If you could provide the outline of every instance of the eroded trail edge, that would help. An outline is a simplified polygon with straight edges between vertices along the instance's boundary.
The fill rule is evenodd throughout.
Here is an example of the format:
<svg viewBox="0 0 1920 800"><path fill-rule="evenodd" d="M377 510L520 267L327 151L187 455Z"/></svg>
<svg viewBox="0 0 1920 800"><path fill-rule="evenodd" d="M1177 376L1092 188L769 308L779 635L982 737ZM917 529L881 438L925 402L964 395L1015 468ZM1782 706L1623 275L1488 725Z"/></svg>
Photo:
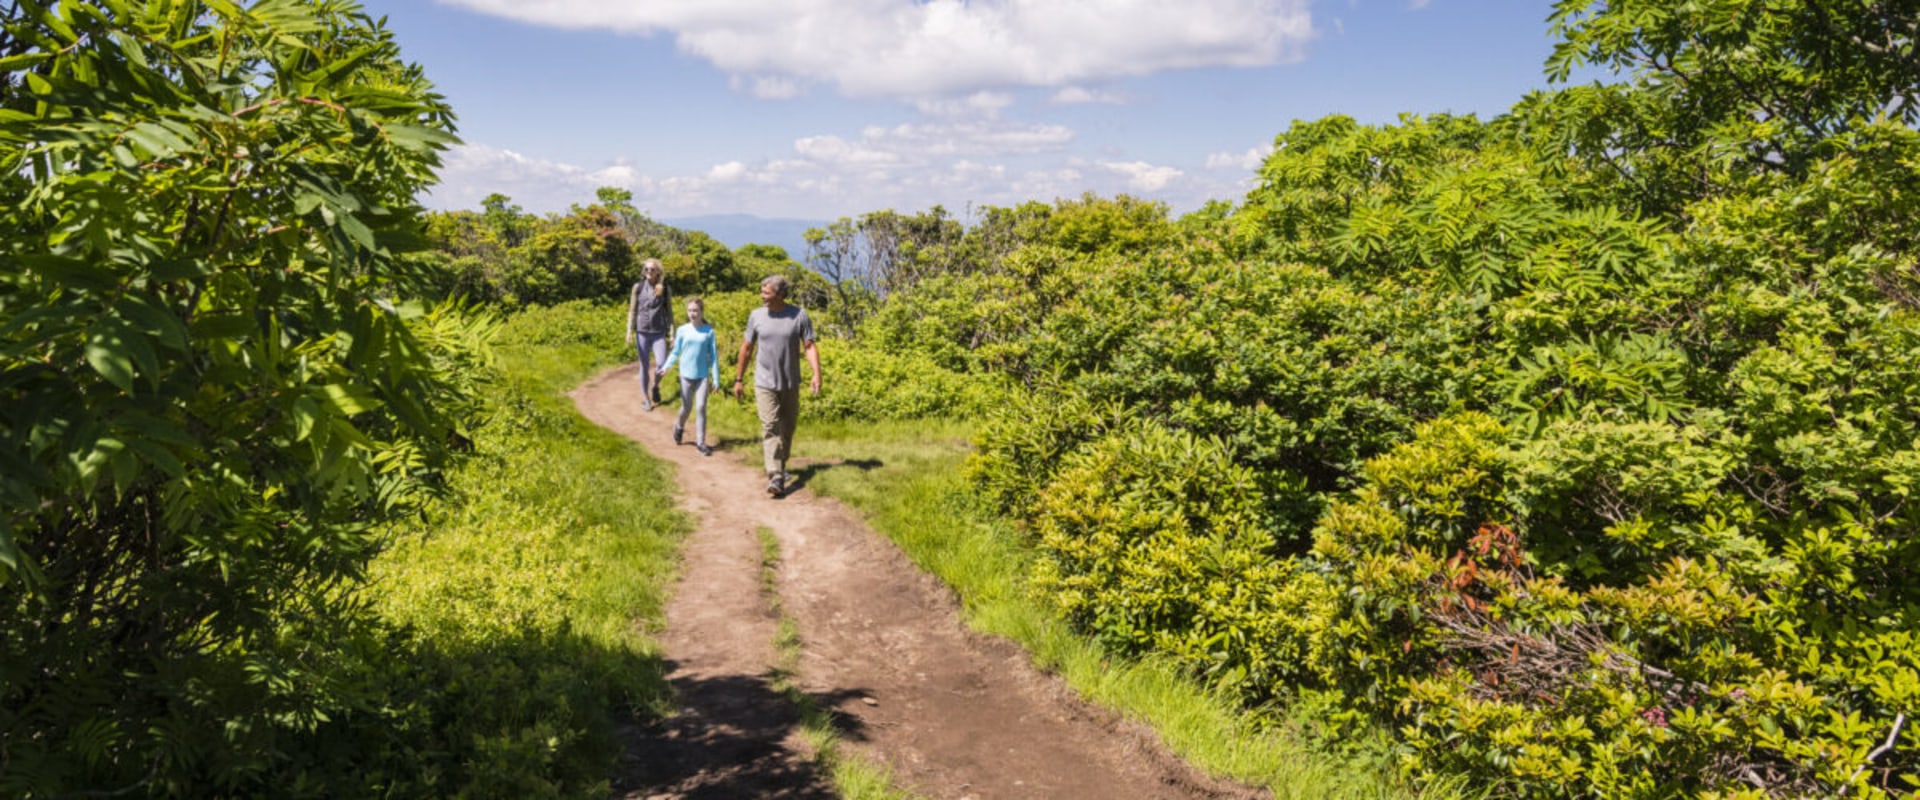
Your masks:
<svg viewBox="0 0 1920 800"><path fill-rule="evenodd" d="M685 543L682 575L667 606L667 628L660 637L681 711L672 719L636 731L617 788L621 797L743 796L830 797L831 791L801 750L794 711L769 687L776 622L761 592L758 529L771 529L781 547L778 592L804 643L797 681L820 705L836 713L844 747L888 764L900 786L930 798L1105 798L1264 797L1265 793L1207 778L1166 751L1151 730L1088 705L1057 679L1036 669L1017 645L966 630L951 590L924 573L844 505L803 488L779 500L765 495L757 441L727 442L709 458L671 442L672 409L642 410L631 366L603 372L571 394L584 417L630 438L675 466L683 506L696 517L696 530ZM806 453L804 424L795 450Z"/></svg>

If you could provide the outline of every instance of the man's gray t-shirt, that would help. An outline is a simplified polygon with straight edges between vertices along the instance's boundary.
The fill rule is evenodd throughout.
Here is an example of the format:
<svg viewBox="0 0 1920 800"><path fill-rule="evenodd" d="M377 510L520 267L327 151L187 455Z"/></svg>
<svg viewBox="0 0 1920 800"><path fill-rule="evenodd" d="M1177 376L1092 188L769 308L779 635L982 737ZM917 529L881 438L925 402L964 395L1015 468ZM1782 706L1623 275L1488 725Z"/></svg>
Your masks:
<svg viewBox="0 0 1920 800"><path fill-rule="evenodd" d="M809 316L799 306L787 305L778 312L771 312L764 307L755 309L750 314L744 335L746 341L756 343L755 387L777 390L798 389L801 385L800 357L803 343L816 340Z"/></svg>

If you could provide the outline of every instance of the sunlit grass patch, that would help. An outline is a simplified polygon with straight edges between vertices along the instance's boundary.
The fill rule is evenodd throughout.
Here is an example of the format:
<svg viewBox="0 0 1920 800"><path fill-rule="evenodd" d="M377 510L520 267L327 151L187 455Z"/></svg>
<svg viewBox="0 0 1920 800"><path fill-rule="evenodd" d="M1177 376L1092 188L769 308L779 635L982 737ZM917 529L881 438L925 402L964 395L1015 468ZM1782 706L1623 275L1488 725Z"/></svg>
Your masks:
<svg viewBox="0 0 1920 800"><path fill-rule="evenodd" d="M621 717L663 715L671 706L657 647L646 632L662 625L664 604L688 521L675 507L672 472L630 441L581 419L564 393L599 369L619 362L623 352L602 342L617 337L601 325L606 309L576 306L529 312L509 321L498 348L501 375L491 390L489 421L472 435L475 453L449 478L449 498L423 522L397 532L391 548L371 566L377 608L390 620L412 626L422 658L417 682L452 730L444 738L473 750L458 759L468 784L496 780L495 791L521 785L529 795L602 796L620 748L613 727Z"/></svg>

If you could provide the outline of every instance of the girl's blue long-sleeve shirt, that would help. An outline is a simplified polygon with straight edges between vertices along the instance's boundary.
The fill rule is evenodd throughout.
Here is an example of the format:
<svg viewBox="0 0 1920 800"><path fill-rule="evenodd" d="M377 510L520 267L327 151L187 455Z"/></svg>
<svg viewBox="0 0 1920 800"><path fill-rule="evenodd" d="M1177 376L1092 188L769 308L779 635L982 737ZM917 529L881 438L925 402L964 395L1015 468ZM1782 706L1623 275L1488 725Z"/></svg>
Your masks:
<svg viewBox="0 0 1920 800"><path fill-rule="evenodd" d="M676 365L684 378L691 376L710 376L713 386L719 386L718 360L715 330L709 325L697 327L690 323L677 327L672 347L659 370L662 374Z"/></svg>

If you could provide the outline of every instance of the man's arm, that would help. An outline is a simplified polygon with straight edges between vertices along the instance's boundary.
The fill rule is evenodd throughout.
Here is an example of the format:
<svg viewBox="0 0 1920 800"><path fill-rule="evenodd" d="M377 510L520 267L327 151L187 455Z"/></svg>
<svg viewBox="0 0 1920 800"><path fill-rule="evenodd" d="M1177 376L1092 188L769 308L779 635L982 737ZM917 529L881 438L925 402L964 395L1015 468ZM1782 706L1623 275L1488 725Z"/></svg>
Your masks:
<svg viewBox="0 0 1920 800"><path fill-rule="evenodd" d="M749 360L752 356L755 342L750 338L744 338L738 355L736 371L736 380L734 384L734 395L736 400L743 399L744 378Z"/></svg>
<svg viewBox="0 0 1920 800"><path fill-rule="evenodd" d="M820 361L818 351L814 341L808 340L803 343L803 349L806 359L811 370L810 391L812 395L817 396L821 392L822 379Z"/></svg>

